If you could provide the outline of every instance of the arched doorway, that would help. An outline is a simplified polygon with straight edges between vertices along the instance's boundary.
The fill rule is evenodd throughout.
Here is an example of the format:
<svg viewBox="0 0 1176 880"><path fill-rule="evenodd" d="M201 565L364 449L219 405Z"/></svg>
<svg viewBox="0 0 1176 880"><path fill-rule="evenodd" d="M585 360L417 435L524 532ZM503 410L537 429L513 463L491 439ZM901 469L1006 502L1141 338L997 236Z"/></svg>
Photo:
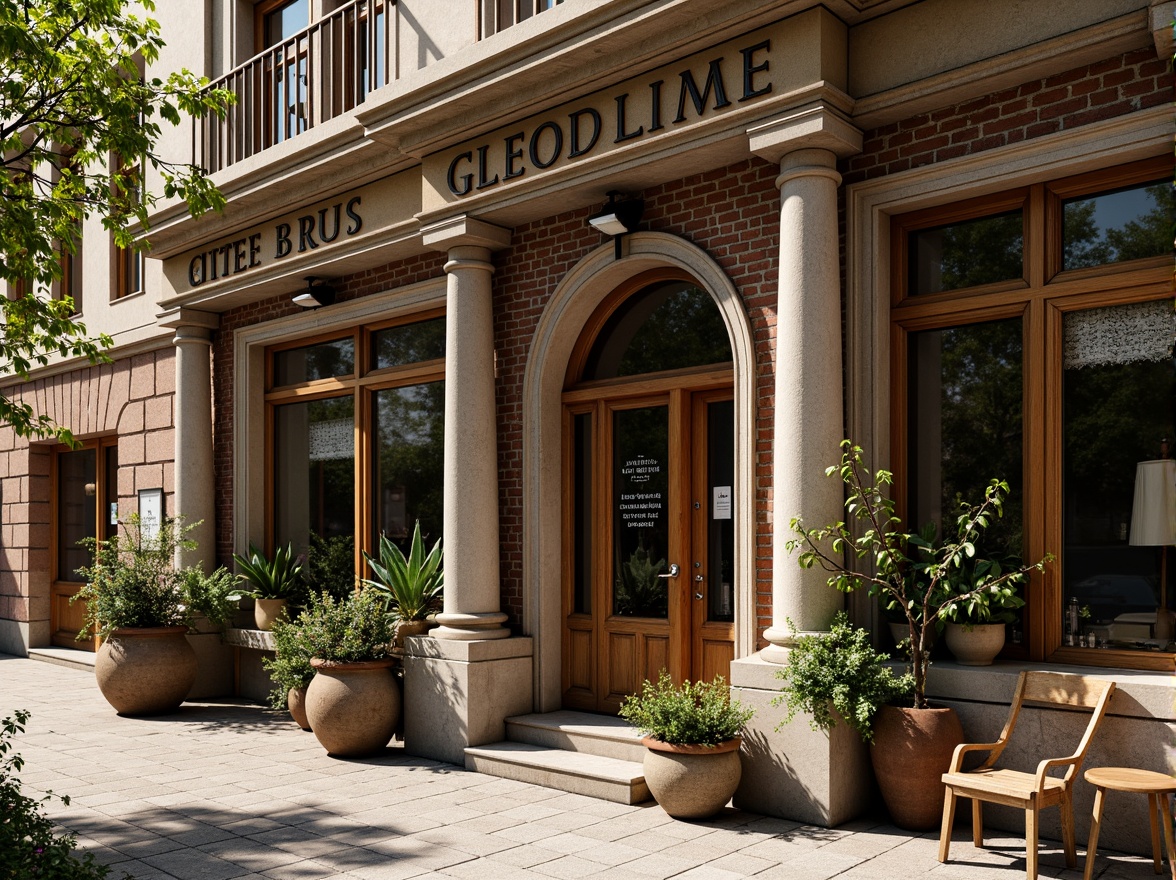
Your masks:
<svg viewBox="0 0 1176 880"><path fill-rule="evenodd" d="M660 268L641 273L625 282L603 301L586 324L570 358L563 391L563 706L615 713L621 699L666 668L674 678L708 679L727 674L734 655L735 587L735 474L733 360L727 329L714 299L694 278L678 269Z"/></svg>

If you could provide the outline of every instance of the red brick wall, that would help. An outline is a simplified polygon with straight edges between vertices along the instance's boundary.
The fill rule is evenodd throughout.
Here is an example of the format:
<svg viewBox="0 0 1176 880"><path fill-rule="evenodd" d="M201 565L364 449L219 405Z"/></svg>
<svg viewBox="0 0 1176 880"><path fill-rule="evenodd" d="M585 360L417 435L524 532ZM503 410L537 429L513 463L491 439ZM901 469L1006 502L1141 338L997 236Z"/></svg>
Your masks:
<svg viewBox="0 0 1176 880"><path fill-rule="evenodd" d="M1153 48L1145 48L1011 88L866 132L862 152L842 164L846 184L963 156L1120 116L1128 113L1173 102L1173 78L1169 61L1158 59Z"/></svg>

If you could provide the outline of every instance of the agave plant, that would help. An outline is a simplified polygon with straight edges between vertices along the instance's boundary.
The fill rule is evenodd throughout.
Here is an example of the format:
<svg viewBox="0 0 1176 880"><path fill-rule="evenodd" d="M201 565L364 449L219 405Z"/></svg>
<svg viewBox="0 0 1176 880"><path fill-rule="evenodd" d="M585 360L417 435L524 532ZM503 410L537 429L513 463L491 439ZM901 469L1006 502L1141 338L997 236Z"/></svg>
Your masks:
<svg viewBox="0 0 1176 880"><path fill-rule="evenodd" d="M300 578L302 567L301 560L295 555L291 544L276 549L272 560L266 558L251 542L248 557L234 553L234 561L240 570L238 577L249 588L237 590L239 594L257 599L295 599L302 587Z"/></svg>
<svg viewBox="0 0 1176 880"><path fill-rule="evenodd" d="M365 559L374 577L363 581L384 595L387 608L397 619L405 621L423 620L441 606L443 585L443 552L440 538L426 556L418 520L415 527L407 558L396 544L381 534L378 561L364 551Z"/></svg>

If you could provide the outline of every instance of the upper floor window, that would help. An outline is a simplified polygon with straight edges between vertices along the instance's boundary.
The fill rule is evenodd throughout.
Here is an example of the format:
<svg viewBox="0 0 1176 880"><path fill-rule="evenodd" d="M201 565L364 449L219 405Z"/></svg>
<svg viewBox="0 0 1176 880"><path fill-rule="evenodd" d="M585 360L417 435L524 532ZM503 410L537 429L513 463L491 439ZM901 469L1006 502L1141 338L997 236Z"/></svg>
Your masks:
<svg viewBox="0 0 1176 880"><path fill-rule="evenodd" d="M1143 463L1161 458L1162 440L1176 438L1176 368L1172 357L1176 326L1171 296L1173 197L1170 156L896 217L892 224L892 442L896 500L911 526L951 524L960 500L978 501L989 478L1000 477L1012 487L1004 515L988 532L984 555L1036 560L1051 552L1056 561L1028 585L1024 618L1011 632L1010 656L1037 660L1170 669L1176 650L1176 566L1165 565L1167 549L1144 538L1137 476Z"/></svg>

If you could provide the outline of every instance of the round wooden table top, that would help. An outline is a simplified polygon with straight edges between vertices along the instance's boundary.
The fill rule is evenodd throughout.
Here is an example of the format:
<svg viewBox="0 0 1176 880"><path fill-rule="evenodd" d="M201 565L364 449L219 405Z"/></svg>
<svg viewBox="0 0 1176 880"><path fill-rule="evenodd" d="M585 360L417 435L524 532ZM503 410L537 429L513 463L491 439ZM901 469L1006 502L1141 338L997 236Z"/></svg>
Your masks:
<svg viewBox="0 0 1176 880"><path fill-rule="evenodd" d="M1176 777L1157 772L1132 768L1110 767L1100 767L1086 770L1085 775L1086 781L1098 787L1127 792L1150 793L1154 794L1176 791Z"/></svg>

